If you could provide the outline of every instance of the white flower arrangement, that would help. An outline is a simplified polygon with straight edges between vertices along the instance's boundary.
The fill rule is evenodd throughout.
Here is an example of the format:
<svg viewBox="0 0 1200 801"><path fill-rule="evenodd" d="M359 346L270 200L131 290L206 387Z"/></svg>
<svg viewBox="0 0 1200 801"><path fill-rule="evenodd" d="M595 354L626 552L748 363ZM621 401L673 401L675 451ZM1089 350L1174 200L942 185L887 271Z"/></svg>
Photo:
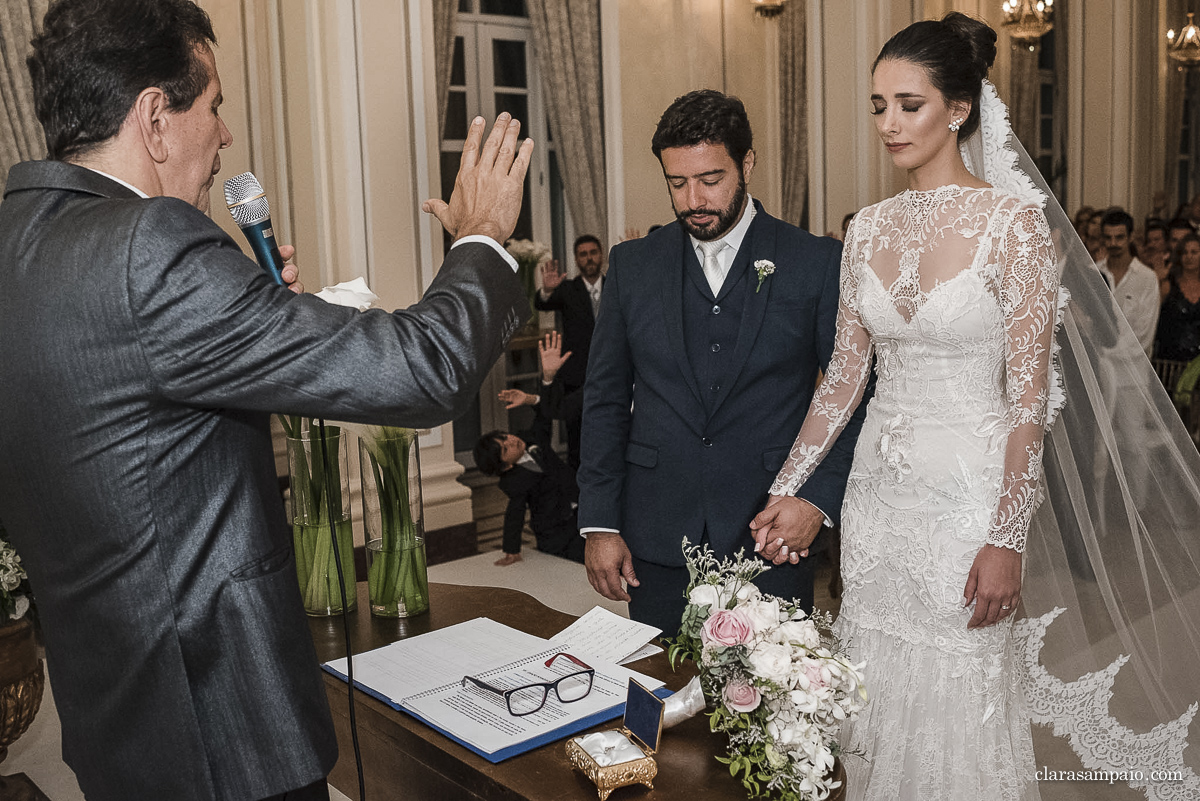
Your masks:
<svg viewBox="0 0 1200 801"><path fill-rule="evenodd" d="M688 657L698 664L702 689L712 708L709 717L711 730L729 734L729 757L716 757L740 778L752 798L769 796L784 801L822 801L841 785L831 777L835 759L841 752L837 739L842 722L855 716L867 702L863 671L866 663L853 664L832 633L829 613L808 614L795 603L761 593L751 580L769 567L740 553L732 559L717 560L706 546L691 546L685 539L683 548L691 579L679 636L671 642L669 654L672 663Z"/></svg>
<svg viewBox="0 0 1200 801"><path fill-rule="evenodd" d="M527 239L509 239L505 246L510 255L521 264L530 263L535 267L550 258L552 253L550 247L542 243Z"/></svg>
<svg viewBox="0 0 1200 801"><path fill-rule="evenodd" d="M771 260L756 260L754 263L754 268L758 276L758 280L755 291L757 293L759 292L765 279L776 271L776 265Z"/></svg>

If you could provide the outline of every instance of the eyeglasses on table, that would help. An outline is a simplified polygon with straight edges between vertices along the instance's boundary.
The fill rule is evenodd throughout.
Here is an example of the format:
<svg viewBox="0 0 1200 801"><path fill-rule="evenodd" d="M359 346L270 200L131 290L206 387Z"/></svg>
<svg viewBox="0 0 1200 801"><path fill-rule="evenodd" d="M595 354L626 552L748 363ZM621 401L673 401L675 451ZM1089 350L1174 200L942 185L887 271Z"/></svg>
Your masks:
<svg viewBox="0 0 1200 801"><path fill-rule="evenodd" d="M581 660L565 652L559 652L543 663L550 668L559 658L565 658L582 669L562 676L552 682L533 683L506 690L471 676L463 676L462 686L467 687L469 682L482 689L503 696L509 712L512 716L523 716L532 714L540 710L544 705L552 688L561 703L572 703L583 699L591 692L595 670Z"/></svg>

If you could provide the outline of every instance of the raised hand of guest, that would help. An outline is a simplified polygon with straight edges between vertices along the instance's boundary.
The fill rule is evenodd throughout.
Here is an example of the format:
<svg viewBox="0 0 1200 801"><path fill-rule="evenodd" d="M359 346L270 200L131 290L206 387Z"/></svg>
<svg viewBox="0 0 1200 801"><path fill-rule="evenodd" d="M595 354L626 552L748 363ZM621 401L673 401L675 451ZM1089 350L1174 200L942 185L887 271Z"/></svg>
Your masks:
<svg viewBox="0 0 1200 801"><path fill-rule="evenodd" d="M498 399L502 402L506 403L506 410L514 409L524 405L536 405L539 400L539 396L527 393L517 389L501 390L498 394Z"/></svg>
<svg viewBox="0 0 1200 801"><path fill-rule="evenodd" d="M551 383L561 368L572 355L572 351L567 351L564 355L561 351L561 334L556 331L545 334L539 345L539 357L543 374L543 382Z"/></svg>
<svg viewBox="0 0 1200 801"><path fill-rule="evenodd" d="M542 264L542 291L545 298L561 285L564 279L564 274L560 269L560 265L558 259L553 259Z"/></svg>
<svg viewBox="0 0 1200 801"><path fill-rule="evenodd" d="M472 235L483 235L502 243L511 237L516 225L522 203L524 179L533 149L533 141L527 138L517 147L520 123L505 112L499 115L486 141L482 143L485 120L477 116L471 124L463 150L458 173L449 203L436 198L426 200L422 206L423 211L433 214L455 240Z"/></svg>

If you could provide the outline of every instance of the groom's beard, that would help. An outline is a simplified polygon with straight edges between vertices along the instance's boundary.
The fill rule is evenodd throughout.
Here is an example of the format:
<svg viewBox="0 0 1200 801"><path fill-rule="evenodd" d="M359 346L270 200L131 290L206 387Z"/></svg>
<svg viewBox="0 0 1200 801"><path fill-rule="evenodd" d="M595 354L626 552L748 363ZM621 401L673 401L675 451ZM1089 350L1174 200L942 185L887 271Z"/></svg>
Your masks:
<svg viewBox="0 0 1200 801"><path fill-rule="evenodd" d="M693 209L681 214L677 212L677 218L686 231L697 240L704 241L710 241L718 239L725 235L737 222L746 197L746 187L744 176L739 176L738 186L730 203L726 208L718 210L710 209ZM697 225L691 221L692 216L715 215L716 219L706 225Z"/></svg>

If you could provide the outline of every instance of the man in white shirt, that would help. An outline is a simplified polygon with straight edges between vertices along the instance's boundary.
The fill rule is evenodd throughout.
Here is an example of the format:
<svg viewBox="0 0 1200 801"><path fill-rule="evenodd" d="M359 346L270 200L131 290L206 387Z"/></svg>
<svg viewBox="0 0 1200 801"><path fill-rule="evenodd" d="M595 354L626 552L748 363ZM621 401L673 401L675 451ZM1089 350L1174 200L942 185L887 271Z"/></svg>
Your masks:
<svg viewBox="0 0 1200 801"><path fill-rule="evenodd" d="M1159 283L1154 271L1131 254L1130 243L1133 227L1133 218L1121 208L1107 211L1102 220L1102 234L1107 256L1096 264L1114 294L1118 305L1148 356L1152 355L1153 342L1159 317L1160 301Z"/></svg>

